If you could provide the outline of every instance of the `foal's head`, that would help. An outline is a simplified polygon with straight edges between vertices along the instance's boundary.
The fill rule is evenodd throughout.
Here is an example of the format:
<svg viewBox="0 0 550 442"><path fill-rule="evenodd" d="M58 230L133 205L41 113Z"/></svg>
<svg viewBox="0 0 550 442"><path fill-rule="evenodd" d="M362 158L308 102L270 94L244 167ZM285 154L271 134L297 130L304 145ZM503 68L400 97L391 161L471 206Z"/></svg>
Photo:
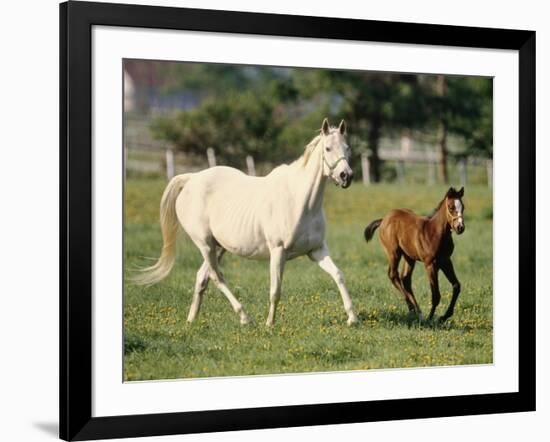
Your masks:
<svg viewBox="0 0 550 442"><path fill-rule="evenodd" d="M353 173L350 167L349 162L351 151L345 140L346 130L346 125L343 119L338 128L330 127L328 120L325 118L322 124L320 145L323 150L323 174L331 179L338 185L344 188L349 187L352 181Z"/></svg>
<svg viewBox="0 0 550 442"><path fill-rule="evenodd" d="M458 191L452 187L446 193L444 204L446 211L447 221L452 230L454 230L457 234L461 234L465 231L464 214L464 205L462 201L462 198L464 194L464 186Z"/></svg>

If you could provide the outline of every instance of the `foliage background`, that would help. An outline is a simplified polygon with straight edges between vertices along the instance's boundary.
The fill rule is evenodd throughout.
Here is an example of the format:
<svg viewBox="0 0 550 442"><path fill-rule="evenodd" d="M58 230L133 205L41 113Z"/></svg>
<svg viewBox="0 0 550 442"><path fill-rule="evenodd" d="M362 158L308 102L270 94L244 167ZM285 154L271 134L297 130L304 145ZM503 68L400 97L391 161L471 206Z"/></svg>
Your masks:
<svg viewBox="0 0 550 442"><path fill-rule="evenodd" d="M378 153L384 139L389 140L391 147L399 149L399 140L404 136L412 138L415 149L432 149L439 153L439 180L449 182L448 161L473 155L492 158L492 78L315 69L125 60L125 68L136 84L136 104L133 112L147 115L152 135L155 140L168 144L189 157L204 158L209 147L215 150L220 163L243 168L246 155L252 155L256 162L274 164L289 161L300 155L306 143L312 138L326 115L335 125L343 118L348 123L350 143L353 148L354 171L360 176L360 155L365 152L371 157L371 174L374 181L392 180L391 170L380 161Z"/></svg>

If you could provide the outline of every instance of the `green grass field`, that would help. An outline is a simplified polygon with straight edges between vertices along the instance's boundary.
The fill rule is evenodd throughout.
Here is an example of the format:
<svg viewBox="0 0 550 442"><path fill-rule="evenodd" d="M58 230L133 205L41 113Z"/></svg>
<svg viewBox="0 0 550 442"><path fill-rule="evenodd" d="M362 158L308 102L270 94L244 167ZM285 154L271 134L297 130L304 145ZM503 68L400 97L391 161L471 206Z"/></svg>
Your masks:
<svg viewBox="0 0 550 442"><path fill-rule="evenodd" d="M124 307L125 356L124 375L125 381L204 377L408 367L436 366L492 363L493 334L492 295L492 196L490 190L482 186L467 186L465 194L466 233L455 239L454 266L463 287L453 317L443 326L410 318L405 303L386 277L387 263L376 233L373 243L366 244L362 236L365 225L394 207L407 207L423 214L429 213L444 195L446 187L379 185L366 188L357 182L345 191L330 185L325 196L325 208L328 226L327 239L334 261L343 271L361 323L349 328L337 288L329 276L303 256L286 264L283 282L283 292L275 325L269 330L264 325L268 309L269 273L267 261L252 261L228 255L223 258L222 266L227 282L256 323L242 327L225 297L211 284L205 295L200 314L195 323L188 325L186 319L191 300L195 274L202 261L199 252L183 232L179 237L177 262L170 276L159 284L147 288L134 285L127 281L133 270L152 263L144 257L157 258L162 244L158 220L159 200L166 183L164 179L132 179L127 180L125 240L126 277ZM429 311L431 298L423 266L417 265L413 278L415 294L424 313ZM444 276L440 274L442 301L437 312L442 315L449 301L451 289Z"/></svg>

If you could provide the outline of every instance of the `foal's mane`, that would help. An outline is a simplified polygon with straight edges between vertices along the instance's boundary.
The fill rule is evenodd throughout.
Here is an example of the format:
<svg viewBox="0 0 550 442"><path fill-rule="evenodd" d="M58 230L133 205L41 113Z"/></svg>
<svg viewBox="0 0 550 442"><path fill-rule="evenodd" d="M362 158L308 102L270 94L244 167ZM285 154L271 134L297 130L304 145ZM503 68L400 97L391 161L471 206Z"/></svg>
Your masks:
<svg viewBox="0 0 550 442"><path fill-rule="evenodd" d="M442 205L446 200L447 196L446 195L430 213L429 212L428 218L431 218L437 214L440 209Z"/></svg>

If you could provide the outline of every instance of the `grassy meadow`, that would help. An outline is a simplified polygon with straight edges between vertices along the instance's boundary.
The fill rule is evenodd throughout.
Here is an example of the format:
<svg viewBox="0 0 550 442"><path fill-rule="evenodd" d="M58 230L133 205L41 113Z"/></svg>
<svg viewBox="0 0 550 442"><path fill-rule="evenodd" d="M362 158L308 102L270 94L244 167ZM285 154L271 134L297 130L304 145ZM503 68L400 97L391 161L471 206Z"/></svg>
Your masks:
<svg viewBox="0 0 550 442"><path fill-rule="evenodd" d="M466 230L462 236L455 236L454 264L462 289L453 317L443 325L419 321L410 317L404 301L386 276L387 262L376 233L374 240L367 245L362 236L367 223L394 207L406 207L422 214L428 214L444 195L447 187L437 186L381 184L367 188L358 183L345 190L328 185L325 199L328 243L334 260L344 273L360 322L357 326L348 327L340 296L332 279L305 256L286 263L283 283L283 291L275 324L270 330L264 326L269 304L269 267L267 261L252 261L226 254L221 262L226 281L256 323L242 327L227 300L211 283L206 293L199 316L193 325L187 324L186 319L192 296L195 274L202 261L199 252L183 232L179 237L177 262L169 277L153 287L142 287L131 284L128 278L135 269L152 263L148 258L157 258L162 244L158 218L158 206L166 181L161 178L129 178L126 183L124 332L125 336L124 381L225 376L435 366L491 363L493 358L492 261L492 197L490 189L481 185L466 186L464 199ZM423 312L429 312L431 297L423 266L418 263L413 278L413 289ZM451 286L440 272L441 303L436 314L443 314L450 300Z"/></svg>

